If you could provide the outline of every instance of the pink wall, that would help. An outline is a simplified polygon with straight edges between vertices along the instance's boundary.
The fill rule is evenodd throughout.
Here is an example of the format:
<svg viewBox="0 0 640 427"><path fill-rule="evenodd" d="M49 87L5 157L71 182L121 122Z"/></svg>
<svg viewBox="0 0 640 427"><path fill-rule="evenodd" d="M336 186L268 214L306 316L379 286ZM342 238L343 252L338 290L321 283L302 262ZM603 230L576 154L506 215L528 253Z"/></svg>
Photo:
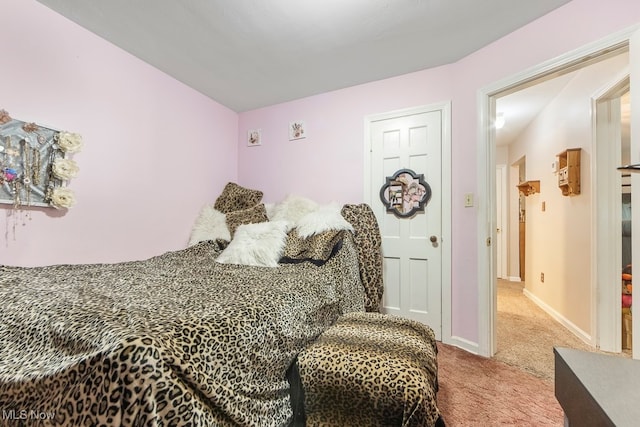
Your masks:
<svg viewBox="0 0 640 427"><path fill-rule="evenodd" d="M42 208L14 211L10 205L0 205L0 264L17 265L105 262L138 259L185 247L192 224L203 204L214 200L226 182L237 178L237 114L180 83L32 0L0 0L0 33L3 41L2 62L0 69L0 106L16 118L82 134L85 144L82 152L75 155L81 173L69 184L77 199L77 205L66 212Z"/></svg>
<svg viewBox="0 0 640 427"><path fill-rule="evenodd" d="M307 98L240 114L238 145L239 165L239 182L265 191L265 199L275 201L290 193L305 195L321 201L357 202L363 200L363 157L364 119L366 115L448 100L452 101L452 229L452 334L474 343L478 340L477 214L477 210L463 207L463 193L477 192L477 161L476 152L478 128L477 93L485 86L623 29L640 21L640 3L635 0L615 0L607 2L596 0L574 0L566 5L454 64ZM305 120L310 136L301 142L288 142L287 127L291 120ZM246 130L262 128L263 146L246 147Z"/></svg>
<svg viewBox="0 0 640 427"><path fill-rule="evenodd" d="M363 155L364 149L363 134L364 116L381 112L448 99L451 90L446 68L435 68L421 72L319 95L240 114L239 135L239 179L244 185L264 190L266 201L278 201L288 194L304 195L320 202L336 201L346 203L360 202L363 198ZM300 119L305 120L308 136L304 140L288 141L288 123ZM246 139L248 129L262 129L262 146L247 147Z"/></svg>

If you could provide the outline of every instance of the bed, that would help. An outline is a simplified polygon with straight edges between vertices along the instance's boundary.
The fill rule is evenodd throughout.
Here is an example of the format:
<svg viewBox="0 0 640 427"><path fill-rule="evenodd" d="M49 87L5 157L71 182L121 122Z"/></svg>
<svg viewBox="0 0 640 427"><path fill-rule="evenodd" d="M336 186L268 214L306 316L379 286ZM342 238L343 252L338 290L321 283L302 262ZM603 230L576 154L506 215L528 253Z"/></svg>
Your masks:
<svg viewBox="0 0 640 427"><path fill-rule="evenodd" d="M110 264L22 267L0 266L0 425L97 425L288 426L293 417L287 373L297 354L346 312L376 311L382 287L380 253L367 250L379 240L375 218L367 205L345 205L340 211L342 220L353 219L334 226L326 214L304 224L305 213L323 211L305 201L307 209L300 209L300 200L290 202L288 212L296 212L297 217L282 221L283 209L270 212L259 201L261 195L230 183L213 207L204 208L195 226L188 247L145 260ZM274 238L280 242L276 258L251 245ZM257 265L237 262L252 249ZM245 235L250 246L233 247Z"/></svg>

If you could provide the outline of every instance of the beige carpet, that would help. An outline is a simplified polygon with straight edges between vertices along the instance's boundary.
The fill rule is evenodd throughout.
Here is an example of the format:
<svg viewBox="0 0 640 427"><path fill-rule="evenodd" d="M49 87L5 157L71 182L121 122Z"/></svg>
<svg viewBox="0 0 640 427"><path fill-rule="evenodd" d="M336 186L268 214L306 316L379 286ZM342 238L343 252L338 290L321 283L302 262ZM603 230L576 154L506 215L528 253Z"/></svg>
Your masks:
<svg viewBox="0 0 640 427"><path fill-rule="evenodd" d="M597 351L577 337L549 315L523 294L524 283L518 282L513 282L498 280L497 323L497 351L494 358L544 379L553 380L554 376L554 365L553 346L566 347L590 351ZM621 357L630 357L629 352L621 354Z"/></svg>

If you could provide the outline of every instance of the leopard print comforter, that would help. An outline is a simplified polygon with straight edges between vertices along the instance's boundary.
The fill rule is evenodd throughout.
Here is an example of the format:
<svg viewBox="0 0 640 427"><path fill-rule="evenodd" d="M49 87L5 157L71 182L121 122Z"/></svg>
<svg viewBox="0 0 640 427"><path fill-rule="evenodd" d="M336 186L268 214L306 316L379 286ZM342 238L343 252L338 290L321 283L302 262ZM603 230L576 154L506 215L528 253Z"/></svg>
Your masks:
<svg viewBox="0 0 640 427"><path fill-rule="evenodd" d="M358 205L352 204L347 204L343 206L341 214L354 227L354 236L359 258L361 279L365 290L365 310L368 312L380 312L383 293L384 289L383 282L383 260L381 247L382 240L377 220L373 211L369 205L363 203Z"/></svg>
<svg viewBox="0 0 640 427"><path fill-rule="evenodd" d="M277 268L252 267L217 263L212 260L222 251L217 242L202 242L187 249L168 253L147 260L116 264L70 265L24 268L0 266L0 425L77 426L82 425L163 426L287 426L292 415L286 372L297 354L344 313L364 310L364 294L358 271L358 255L351 234L346 234L341 250L321 267L308 263L282 265Z"/></svg>

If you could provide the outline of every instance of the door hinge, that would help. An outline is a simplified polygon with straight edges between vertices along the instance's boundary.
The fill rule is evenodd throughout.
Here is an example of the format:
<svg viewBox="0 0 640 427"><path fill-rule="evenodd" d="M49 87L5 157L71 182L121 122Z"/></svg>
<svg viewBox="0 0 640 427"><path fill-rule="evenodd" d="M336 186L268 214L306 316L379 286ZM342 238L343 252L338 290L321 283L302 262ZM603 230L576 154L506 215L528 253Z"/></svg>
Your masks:
<svg viewBox="0 0 640 427"><path fill-rule="evenodd" d="M488 237L486 240L486 246L491 246L491 237Z"/></svg>

